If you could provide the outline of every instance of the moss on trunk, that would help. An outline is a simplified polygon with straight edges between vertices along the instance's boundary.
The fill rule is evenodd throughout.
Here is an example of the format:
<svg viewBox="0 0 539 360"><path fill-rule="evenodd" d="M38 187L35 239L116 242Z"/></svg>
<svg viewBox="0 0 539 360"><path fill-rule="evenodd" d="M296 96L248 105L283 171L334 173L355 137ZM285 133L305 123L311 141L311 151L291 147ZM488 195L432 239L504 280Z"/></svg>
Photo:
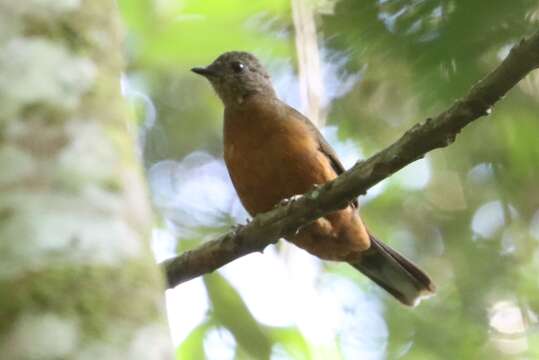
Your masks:
<svg viewBox="0 0 539 360"><path fill-rule="evenodd" d="M171 357L172 350L163 318L163 279L151 255L148 243L151 217L145 189L128 124L131 120L120 91L120 76L123 65L121 53L121 28L114 0L48 0L11 2L0 5L0 140L0 329L0 352L5 359L158 359Z"/></svg>

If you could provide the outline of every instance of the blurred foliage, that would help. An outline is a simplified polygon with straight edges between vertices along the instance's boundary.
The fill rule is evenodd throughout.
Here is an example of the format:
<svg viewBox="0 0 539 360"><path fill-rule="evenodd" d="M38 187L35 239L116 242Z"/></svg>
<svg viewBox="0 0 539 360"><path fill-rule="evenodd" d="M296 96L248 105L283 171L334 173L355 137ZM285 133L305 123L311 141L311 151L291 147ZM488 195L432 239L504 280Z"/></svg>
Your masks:
<svg viewBox="0 0 539 360"><path fill-rule="evenodd" d="M271 346L276 342L282 345L285 350L296 359L309 359L309 349L302 335L294 328L280 328L264 326L258 323L250 313L240 296L228 283L224 278L217 274L205 276L204 280L208 290L210 300L212 304L212 317L218 323L226 327L233 334L241 350L245 351L247 358L268 358L271 353Z"/></svg>
<svg viewBox="0 0 539 360"><path fill-rule="evenodd" d="M386 347L370 358L411 359L529 359L539 357L538 315L539 311L539 184L539 109L538 74L532 74L510 92L493 110L491 115L467 127L451 147L431 153L421 164L424 173L405 169L385 182L377 194L362 207L362 214L371 229L386 241L421 263L439 285L438 295L410 311L375 290L383 302L383 315L389 334ZM389 144L414 123L446 108L499 62L514 43L538 27L539 5L533 0L333 0L334 12L317 16L323 62L344 58L337 71L341 79L359 73L359 79L350 90L330 103L328 123L338 127L340 141L350 140L367 156ZM129 85L133 99L143 107L141 123L144 159L148 168L163 159L181 160L193 152L202 150L218 158L221 154L221 105L209 86L187 70L194 66L207 64L225 50L240 49L254 52L273 70L282 63L292 72L295 67L294 33L289 0L242 1L238 0L197 1L193 0L119 0L128 28ZM270 327L263 324L252 314L234 287L222 276L215 274L204 277L211 309L205 320L190 332L178 349L178 359L201 359L208 355L203 340L212 329L225 329L235 340L234 358L306 359L316 358L317 347L296 327ZM350 279L364 292L372 292L372 286L343 265L325 264L323 272ZM211 236L211 227L206 224L183 235L190 247ZM348 358L344 352L333 353L336 358ZM222 223L215 223L215 234L222 230Z"/></svg>

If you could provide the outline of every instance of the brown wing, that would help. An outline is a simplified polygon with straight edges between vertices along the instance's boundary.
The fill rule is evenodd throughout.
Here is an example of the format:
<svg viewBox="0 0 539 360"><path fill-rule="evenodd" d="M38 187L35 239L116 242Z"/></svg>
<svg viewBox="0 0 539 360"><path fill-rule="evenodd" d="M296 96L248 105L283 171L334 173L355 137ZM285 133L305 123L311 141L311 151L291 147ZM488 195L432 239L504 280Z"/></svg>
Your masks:
<svg viewBox="0 0 539 360"><path fill-rule="evenodd" d="M345 169L334 150L327 142L316 126L306 117L302 114L290 106L286 105L287 108L290 114L287 118L292 119L296 119L305 123L311 130L315 136L317 140L319 147L319 151L326 156L329 160L331 164L337 175L339 175L345 171ZM357 208L358 204L357 198L352 201L352 205Z"/></svg>

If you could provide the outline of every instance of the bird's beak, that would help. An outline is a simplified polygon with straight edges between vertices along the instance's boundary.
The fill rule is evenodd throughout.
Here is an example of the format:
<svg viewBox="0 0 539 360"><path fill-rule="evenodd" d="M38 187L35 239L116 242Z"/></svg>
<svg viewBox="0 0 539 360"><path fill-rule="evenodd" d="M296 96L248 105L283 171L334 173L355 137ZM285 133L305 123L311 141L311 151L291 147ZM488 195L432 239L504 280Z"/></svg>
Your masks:
<svg viewBox="0 0 539 360"><path fill-rule="evenodd" d="M217 75L217 73L209 67L202 68L200 67L194 67L196 68L192 68L191 71L197 74L201 75L205 77L211 77Z"/></svg>

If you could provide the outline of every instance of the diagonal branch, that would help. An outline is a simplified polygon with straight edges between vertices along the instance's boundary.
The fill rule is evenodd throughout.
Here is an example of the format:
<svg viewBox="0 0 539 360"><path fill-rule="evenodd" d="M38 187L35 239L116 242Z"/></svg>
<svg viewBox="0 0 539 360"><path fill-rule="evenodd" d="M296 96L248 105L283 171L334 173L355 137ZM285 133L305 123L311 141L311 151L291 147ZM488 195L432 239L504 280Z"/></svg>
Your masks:
<svg viewBox="0 0 539 360"><path fill-rule="evenodd" d="M521 41L511 51L504 61L492 72L472 87L467 95L454 103L450 108L437 116L415 125L393 144L366 160L358 162L350 169L334 180L309 192L295 201L258 215L247 225L238 227L236 231L230 232L165 262L164 264L168 280L168 286L172 287L178 284L215 270L240 257L256 251L261 251L268 245L322 216L347 205L350 200L365 193L372 186L409 164L422 157L429 151L450 145L463 127L482 116L489 114L492 106L531 71L539 67L539 31L530 37Z"/></svg>

